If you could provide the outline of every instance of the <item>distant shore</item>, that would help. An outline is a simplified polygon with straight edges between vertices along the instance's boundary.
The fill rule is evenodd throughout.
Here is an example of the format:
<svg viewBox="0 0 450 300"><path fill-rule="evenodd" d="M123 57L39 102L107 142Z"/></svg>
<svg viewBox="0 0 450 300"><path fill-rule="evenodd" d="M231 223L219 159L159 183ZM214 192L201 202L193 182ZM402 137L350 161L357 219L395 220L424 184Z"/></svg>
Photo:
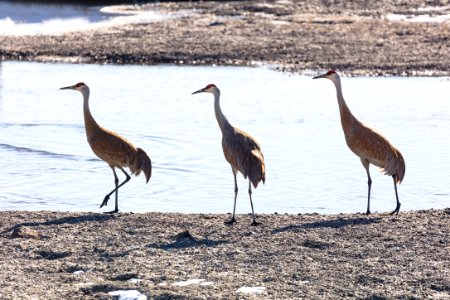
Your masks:
<svg viewBox="0 0 450 300"><path fill-rule="evenodd" d="M239 215L237 224L230 226L223 223L230 215L162 213L120 213L116 215L88 213L77 213L42 211L0 211L0 288L0 299L112 299L111 292L123 290L134 290L150 299L265 299L340 299L347 298L370 299L450 299L450 209L401 212L398 216L349 214L324 215L316 214L282 215L258 215L261 226L250 226L251 215Z"/></svg>
<svg viewBox="0 0 450 300"><path fill-rule="evenodd" d="M226 65L253 66L263 64L271 65L280 71L297 72L334 68L348 75L395 76L450 76L450 22L420 22L392 21L386 16L416 15L420 14L443 15L450 13L444 2L434 1L434 8L426 1L412 0L406 5L401 1L386 0L378 1L333 1L326 6L319 0L306 1L202 1L164 2L135 7L155 10L172 17L159 21L146 24L131 24L60 35L0 37L0 60L41 61L47 62L60 61L80 63L147 64L169 63L195 65Z"/></svg>

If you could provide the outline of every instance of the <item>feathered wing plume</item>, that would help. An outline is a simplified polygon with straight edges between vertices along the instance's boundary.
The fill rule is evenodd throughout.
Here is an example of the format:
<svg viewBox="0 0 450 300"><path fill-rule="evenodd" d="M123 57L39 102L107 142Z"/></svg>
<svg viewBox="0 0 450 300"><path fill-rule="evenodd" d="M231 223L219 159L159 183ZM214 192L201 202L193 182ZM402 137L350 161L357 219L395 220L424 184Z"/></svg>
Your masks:
<svg viewBox="0 0 450 300"><path fill-rule="evenodd" d="M144 150L140 148L136 148L134 164L130 165L130 167L131 173L137 176L142 172L145 174L146 180L146 184L150 180L152 171L152 166L151 161L149 157Z"/></svg>
<svg viewBox="0 0 450 300"><path fill-rule="evenodd" d="M256 149L251 151L253 158L254 162L251 165L251 170L248 175L250 180L255 188L257 188L259 181L261 181L265 184L265 168L264 157L261 151L260 151Z"/></svg>
<svg viewBox="0 0 450 300"><path fill-rule="evenodd" d="M404 177L405 173L405 162L403 157L401 153L395 147L391 146L393 150L389 152L389 158L387 159L385 164L381 171L382 172L387 175L393 176L394 174L396 177L396 183L401 183Z"/></svg>

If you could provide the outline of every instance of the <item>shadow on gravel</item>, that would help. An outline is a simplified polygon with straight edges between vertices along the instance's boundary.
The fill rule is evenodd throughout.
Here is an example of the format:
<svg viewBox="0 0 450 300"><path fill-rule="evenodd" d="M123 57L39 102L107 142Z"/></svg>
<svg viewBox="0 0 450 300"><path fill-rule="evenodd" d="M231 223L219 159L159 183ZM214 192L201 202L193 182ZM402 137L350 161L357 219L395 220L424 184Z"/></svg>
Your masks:
<svg viewBox="0 0 450 300"><path fill-rule="evenodd" d="M39 258L50 260L54 260L64 258L69 256L72 254L69 252L58 252L52 251L43 250L39 251L35 251L37 252L35 253L39 255Z"/></svg>
<svg viewBox="0 0 450 300"><path fill-rule="evenodd" d="M223 240L217 240L203 239L199 240L195 239L197 240L187 240L177 241L170 243L159 243L161 244L156 243L148 244L147 247L149 248L153 248L166 250L179 249L187 248L204 246L209 248L210 247L215 247L219 245L229 243L229 241Z"/></svg>
<svg viewBox="0 0 450 300"><path fill-rule="evenodd" d="M339 218L334 220L319 221L315 222L296 225L291 225L272 230L272 234L276 234L287 231L293 231L301 229L327 228L339 228L347 226L351 226L366 225L374 223L379 223L383 218L375 218L359 217L361 218L343 219Z"/></svg>
<svg viewBox="0 0 450 300"><path fill-rule="evenodd" d="M3 231L2 234L10 232L22 226L30 226L28 227L37 226L55 225L66 224L75 224L87 222L105 222L115 217L109 214L93 214L91 215L85 215L77 217L65 217L57 219L53 219L41 222L26 222L17 224L10 228Z"/></svg>
<svg viewBox="0 0 450 300"><path fill-rule="evenodd" d="M319 241L314 240L310 239L306 239L302 244L303 247L314 249L323 250L328 248L334 245L334 243L330 243Z"/></svg>
<svg viewBox="0 0 450 300"><path fill-rule="evenodd" d="M118 290L118 288L112 285L106 284L103 284L99 285L94 285L86 287L82 287L81 290L85 295L93 295L99 293L107 293L116 290Z"/></svg>
<svg viewBox="0 0 450 300"><path fill-rule="evenodd" d="M175 241L170 243L152 243L147 245L148 248L153 248L166 250L179 249L202 246L209 247L215 247L219 245L229 243L229 241L225 240L200 239L193 237L188 231L184 231L174 236Z"/></svg>
<svg viewBox="0 0 450 300"><path fill-rule="evenodd" d="M175 294L170 294L166 293L161 295L155 296L151 299L158 300L175 300L190 299L189 297L181 295Z"/></svg>

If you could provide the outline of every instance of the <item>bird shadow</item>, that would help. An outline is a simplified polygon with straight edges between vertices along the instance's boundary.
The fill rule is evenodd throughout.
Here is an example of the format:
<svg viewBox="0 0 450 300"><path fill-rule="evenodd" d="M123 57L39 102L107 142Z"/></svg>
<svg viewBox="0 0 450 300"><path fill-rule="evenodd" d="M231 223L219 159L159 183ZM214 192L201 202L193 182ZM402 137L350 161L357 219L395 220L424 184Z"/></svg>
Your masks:
<svg viewBox="0 0 450 300"><path fill-rule="evenodd" d="M274 230L270 233L275 234L281 233L287 231L294 231L300 229L305 229L328 228L340 228L348 226L352 226L367 225L374 223L378 223L383 219L378 217L376 218L358 217L360 218L353 218L349 219L339 218L331 220L319 221L309 223L285 226Z"/></svg>
<svg viewBox="0 0 450 300"><path fill-rule="evenodd" d="M216 246L229 243L229 241L225 240L212 240L207 238L201 239L194 237L187 231L185 231L175 236L175 241L167 243L152 243L145 246L151 248L166 250L180 249L196 247L204 246L209 248L210 247L216 247Z"/></svg>
<svg viewBox="0 0 450 300"><path fill-rule="evenodd" d="M198 239L194 239L196 240L185 240L177 241L170 243L156 243L148 244L147 246L148 248L152 248L166 250L182 249L187 248L197 247L204 246L209 248L211 247L215 247L222 244L226 244L230 241L222 240Z"/></svg>
<svg viewBox="0 0 450 300"><path fill-rule="evenodd" d="M75 216L65 217L49 220L41 222L26 222L17 224L1 232L4 234L10 232L20 227L25 226L29 227L44 226L52 225L71 224L77 224L87 222L104 222L116 217L110 214L93 214L91 215Z"/></svg>

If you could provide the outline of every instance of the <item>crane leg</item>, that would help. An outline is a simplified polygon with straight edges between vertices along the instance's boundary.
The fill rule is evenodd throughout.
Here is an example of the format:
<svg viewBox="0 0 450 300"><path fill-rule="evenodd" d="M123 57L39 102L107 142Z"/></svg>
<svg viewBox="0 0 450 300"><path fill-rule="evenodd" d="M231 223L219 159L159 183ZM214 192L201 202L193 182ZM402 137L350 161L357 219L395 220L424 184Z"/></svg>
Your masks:
<svg viewBox="0 0 450 300"><path fill-rule="evenodd" d="M390 213L391 215L396 214L398 215L400 209L401 203L399 201L397 189L397 177L394 173L394 175L392 175L394 183L394 186L396 198L397 204L395 210Z"/></svg>
<svg viewBox="0 0 450 300"><path fill-rule="evenodd" d="M237 196L238 192L238 188L236 176L236 172L233 168L232 171L234 176L235 190L234 188L235 194L234 201L234 205L232 218L228 221L223 222L226 224L227 224L231 225L235 223L236 223L235 215L236 205Z"/></svg>
<svg viewBox="0 0 450 300"><path fill-rule="evenodd" d="M251 197L252 193L251 186L251 182L249 179L249 188L248 190L250 201L252 212L253 218L253 222L250 224L253 226L259 225L260 223L256 221L254 210L254 209L252 201L252 195Z"/></svg>
<svg viewBox="0 0 450 300"><path fill-rule="evenodd" d="M370 204L371 188L372 182L369 170L370 163L366 160L361 159L361 161L366 171L368 179L368 196L367 209L366 213L368 216L371 212L370 211Z"/></svg>
<svg viewBox="0 0 450 300"><path fill-rule="evenodd" d="M127 172L122 168L120 168L125 175L127 177L126 178L119 186L118 183L119 181L117 175L113 166L109 166L112 168L115 178L115 185L116 187L111 192L106 195L100 207L101 208L107 205L109 198L114 192L115 194L115 209L108 213L116 213L119 211L118 208L118 189L130 180L131 178Z"/></svg>

